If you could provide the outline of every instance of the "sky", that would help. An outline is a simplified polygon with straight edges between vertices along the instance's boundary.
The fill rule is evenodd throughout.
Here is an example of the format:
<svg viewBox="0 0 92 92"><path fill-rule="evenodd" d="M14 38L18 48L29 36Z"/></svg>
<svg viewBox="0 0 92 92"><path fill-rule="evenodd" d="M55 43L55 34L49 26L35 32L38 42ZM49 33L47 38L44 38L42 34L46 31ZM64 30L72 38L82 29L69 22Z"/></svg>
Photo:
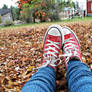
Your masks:
<svg viewBox="0 0 92 92"><path fill-rule="evenodd" d="M8 5L9 8L11 5L16 7L17 6L16 1L19 1L17 0L0 0L0 9L4 4ZM71 0L76 2L77 1L79 2L79 6L84 9L86 9L86 0L73 0Z"/></svg>

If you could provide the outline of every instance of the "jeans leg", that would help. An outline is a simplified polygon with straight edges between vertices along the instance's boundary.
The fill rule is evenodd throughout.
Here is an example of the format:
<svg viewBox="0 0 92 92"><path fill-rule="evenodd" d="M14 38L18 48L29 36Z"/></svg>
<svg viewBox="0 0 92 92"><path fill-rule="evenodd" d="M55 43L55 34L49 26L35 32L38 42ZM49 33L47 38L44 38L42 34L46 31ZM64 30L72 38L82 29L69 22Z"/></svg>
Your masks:
<svg viewBox="0 0 92 92"><path fill-rule="evenodd" d="M68 84L69 92L92 92L92 73L87 65L77 60L72 60L70 61L69 61L68 65L67 74L67 78Z"/></svg>
<svg viewBox="0 0 92 92"><path fill-rule="evenodd" d="M55 73L54 69L53 69L50 67L44 67L46 68L39 69L38 72L35 73L31 78L25 85L22 89L21 92L54 92L54 91L56 87L56 82Z"/></svg>

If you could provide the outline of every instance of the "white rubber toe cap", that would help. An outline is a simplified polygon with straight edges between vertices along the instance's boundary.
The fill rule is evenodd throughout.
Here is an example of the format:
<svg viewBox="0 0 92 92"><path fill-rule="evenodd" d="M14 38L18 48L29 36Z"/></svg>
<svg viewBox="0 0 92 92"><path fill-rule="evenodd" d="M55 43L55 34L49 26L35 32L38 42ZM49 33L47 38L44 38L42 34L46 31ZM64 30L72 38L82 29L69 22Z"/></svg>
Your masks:
<svg viewBox="0 0 92 92"><path fill-rule="evenodd" d="M58 29L53 27L53 28L50 29L48 33L50 35L57 36L61 36L61 35Z"/></svg>

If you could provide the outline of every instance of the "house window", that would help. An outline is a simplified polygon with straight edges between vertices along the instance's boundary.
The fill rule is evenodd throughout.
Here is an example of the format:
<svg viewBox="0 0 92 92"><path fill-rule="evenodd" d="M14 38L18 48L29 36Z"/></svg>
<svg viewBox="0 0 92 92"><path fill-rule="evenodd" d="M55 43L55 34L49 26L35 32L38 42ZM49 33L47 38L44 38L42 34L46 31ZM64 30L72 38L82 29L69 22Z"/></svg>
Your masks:
<svg viewBox="0 0 92 92"><path fill-rule="evenodd" d="M92 2L91 4L91 12L92 10Z"/></svg>

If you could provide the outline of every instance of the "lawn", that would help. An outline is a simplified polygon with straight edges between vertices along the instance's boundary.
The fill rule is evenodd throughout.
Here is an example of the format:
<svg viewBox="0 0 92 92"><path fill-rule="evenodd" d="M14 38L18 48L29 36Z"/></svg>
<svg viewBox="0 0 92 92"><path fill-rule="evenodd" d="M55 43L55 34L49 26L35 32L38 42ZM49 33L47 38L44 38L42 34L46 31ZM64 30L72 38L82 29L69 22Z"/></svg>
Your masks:
<svg viewBox="0 0 92 92"><path fill-rule="evenodd" d="M41 25L45 24L43 25L54 24L59 24L63 23L61 24L68 22L66 23L75 22L88 21L92 21L92 17L87 17L83 18L85 17L79 18L81 17L75 17L77 18L63 20L61 21L48 22L39 23L35 23L23 24L18 25L14 26L4 27L0 27L0 29L5 28L5 29L10 28L16 28L14 27L18 28L16 27L22 27L27 26L25 27L31 26L35 26L39 25L37 26Z"/></svg>
<svg viewBox="0 0 92 92"><path fill-rule="evenodd" d="M43 38L46 31L49 25L54 24L58 24L62 26L67 26L69 27L75 32L79 39L81 47L82 55L82 61L88 64L91 70L92 70L92 17L88 17L84 18L78 18L70 20L54 22L44 23L37 24L39 23L33 24L29 24L17 26L13 26L9 27L0 28L0 92L20 92L20 91L23 86L30 78L36 71L31 71L32 67L36 67L40 65L43 59ZM57 86L56 88L56 92L68 92L66 77L65 64L63 60L62 59L62 64L57 68L59 68L57 73L56 82ZM62 53L62 52L63 51L59 52Z"/></svg>

